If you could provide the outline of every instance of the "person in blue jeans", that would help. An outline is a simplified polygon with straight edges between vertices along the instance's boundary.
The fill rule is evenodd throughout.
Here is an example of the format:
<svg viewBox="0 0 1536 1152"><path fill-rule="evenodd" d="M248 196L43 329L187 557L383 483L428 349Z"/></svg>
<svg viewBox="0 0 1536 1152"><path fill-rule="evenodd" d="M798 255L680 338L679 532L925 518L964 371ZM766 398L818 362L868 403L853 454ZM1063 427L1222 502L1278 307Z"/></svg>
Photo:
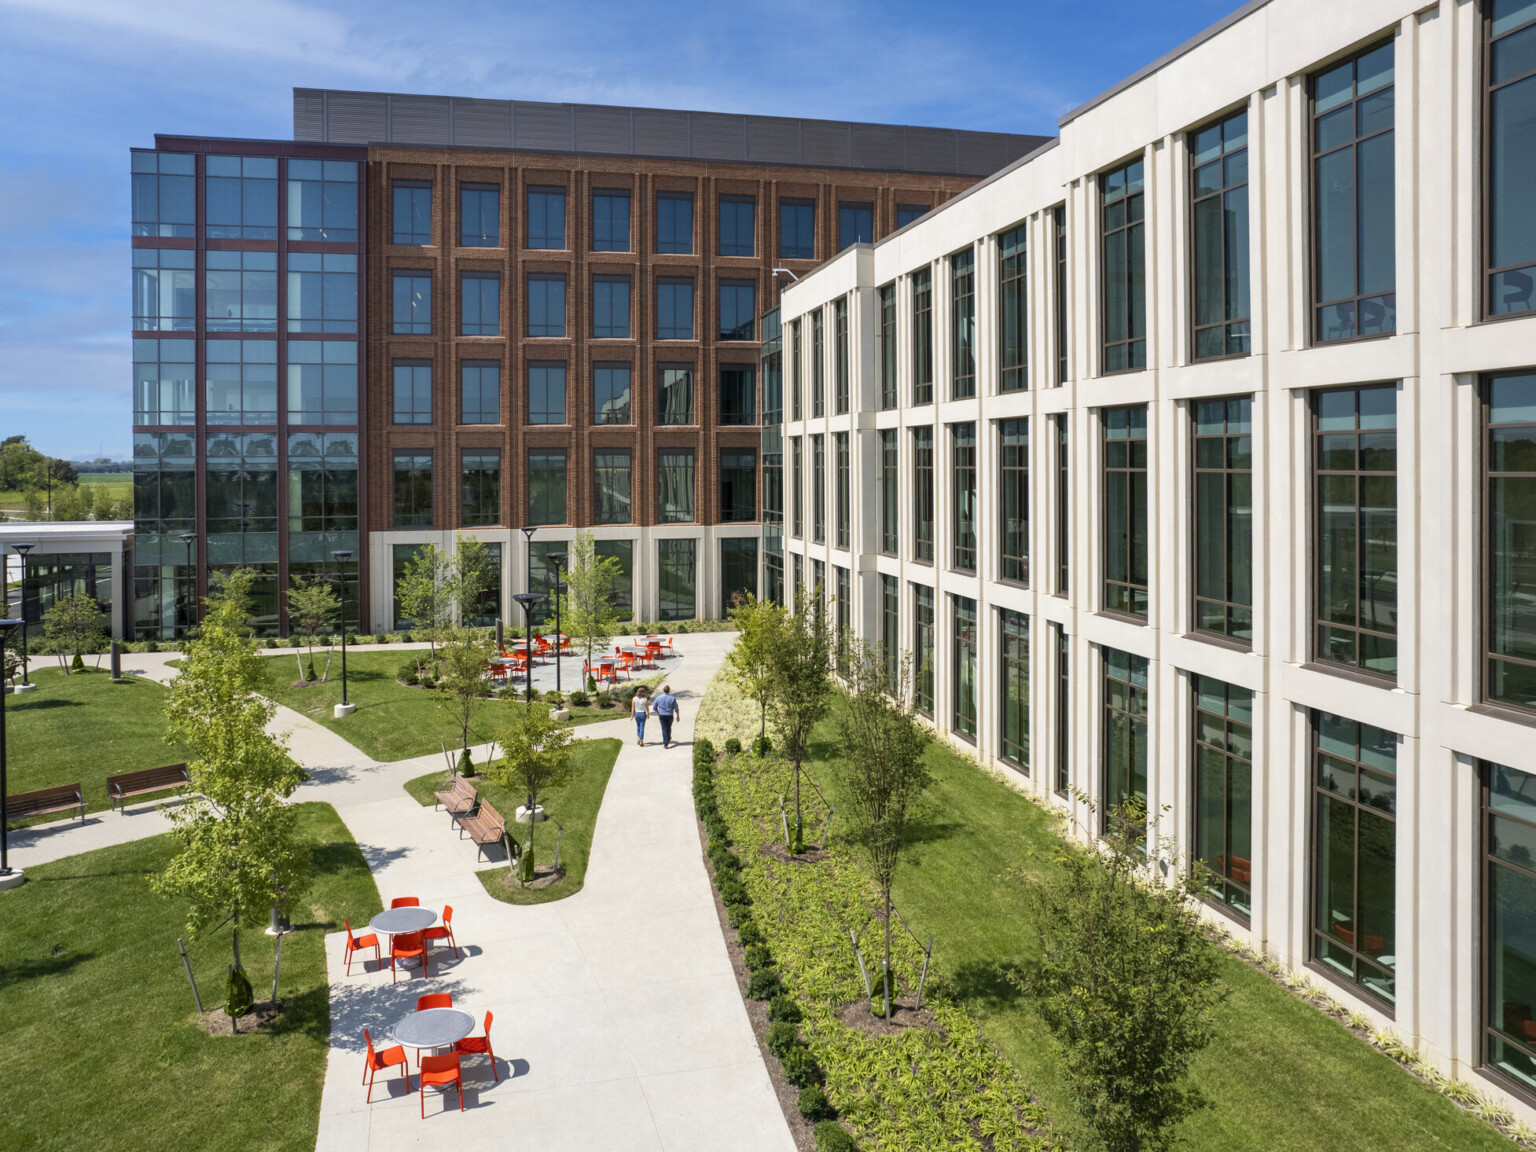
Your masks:
<svg viewBox="0 0 1536 1152"><path fill-rule="evenodd" d="M633 697L632 710L637 733L637 745L643 747L646 722L651 706L649 691L646 687L640 686Z"/></svg>
<svg viewBox="0 0 1536 1152"><path fill-rule="evenodd" d="M677 698L670 693L670 685L663 685L661 693L656 698L653 704L661 726L664 748L670 748L672 723L681 716Z"/></svg>

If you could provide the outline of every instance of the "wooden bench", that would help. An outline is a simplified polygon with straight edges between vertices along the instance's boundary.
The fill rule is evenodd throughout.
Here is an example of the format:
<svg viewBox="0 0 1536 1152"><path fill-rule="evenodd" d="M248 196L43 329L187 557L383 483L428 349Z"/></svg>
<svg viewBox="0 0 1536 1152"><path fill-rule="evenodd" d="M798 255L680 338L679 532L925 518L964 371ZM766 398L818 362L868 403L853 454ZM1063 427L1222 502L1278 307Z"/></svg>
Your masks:
<svg viewBox="0 0 1536 1152"><path fill-rule="evenodd" d="M434 811L440 805L445 808L449 815L454 818L472 811L476 800L476 790L465 777L455 774L450 785L447 789L434 792Z"/></svg>
<svg viewBox="0 0 1536 1152"><path fill-rule="evenodd" d="M77 810L83 824L85 817L85 809L81 783L69 784L11 795L6 798L7 822Z"/></svg>
<svg viewBox="0 0 1536 1152"><path fill-rule="evenodd" d="M506 821L488 801L482 800L472 813L467 812L456 817L460 830L460 839L467 832L477 845L477 861L484 853L484 849L487 845L499 843L503 837Z"/></svg>
<svg viewBox="0 0 1536 1152"><path fill-rule="evenodd" d="M107 777L107 791L113 808L125 813L127 798L172 789L185 789L190 782L186 763L170 765Z"/></svg>

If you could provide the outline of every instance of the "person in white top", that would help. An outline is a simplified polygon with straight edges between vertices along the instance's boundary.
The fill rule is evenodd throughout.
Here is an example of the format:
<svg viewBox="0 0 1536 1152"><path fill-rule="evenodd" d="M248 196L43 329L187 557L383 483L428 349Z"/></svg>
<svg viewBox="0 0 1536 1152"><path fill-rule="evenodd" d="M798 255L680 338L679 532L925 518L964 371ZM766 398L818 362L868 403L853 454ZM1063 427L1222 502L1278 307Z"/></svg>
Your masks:
<svg viewBox="0 0 1536 1152"><path fill-rule="evenodd" d="M632 710L637 732L637 745L643 747L646 723L651 707L649 692L646 687L642 686L636 690L633 699Z"/></svg>

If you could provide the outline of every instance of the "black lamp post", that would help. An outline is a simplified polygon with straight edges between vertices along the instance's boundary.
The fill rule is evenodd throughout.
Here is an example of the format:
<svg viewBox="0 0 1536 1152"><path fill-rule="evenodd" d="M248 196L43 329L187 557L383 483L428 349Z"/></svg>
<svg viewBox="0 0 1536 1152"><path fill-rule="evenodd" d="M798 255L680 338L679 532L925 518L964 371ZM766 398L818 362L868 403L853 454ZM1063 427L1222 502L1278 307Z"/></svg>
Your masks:
<svg viewBox="0 0 1536 1152"><path fill-rule="evenodd" d="M532 637L532 616L534 609L549 598L543 594L530 592L514 594L513 599L519 603L524 610L527 623L527 636L525 650L525 669L527 680L526 701L531 707L533 690L532 683L531 645Z"/></svg>
<svg viewBox="0 0 1536 1152"><path fill-rule="evenodd" d="M21 653L22 659L21 680L16 690L20 692L30 692L34 687L29 680L29 656L27 626L27 610L26 599L27 593L28 553L36 546L35 542L15 543L12 546L21 559L21 588L20 605Z"/></svg>
<svg viewBox="0 0 1536 1152"><path fill-rule="evenodd" d="M193 567L192 548L197 536L193 531L180 534L180 538L183 542L186 550L186 566L191 570L190 577L192 584L191 606L189 614L195 622L196 614L196 596L197 580L196 571ZM173 639L175 629L173 624Z"/></svg>
<svg viewBox="0 0 1536 1152"><path fill-rule="evenodd" d="M19 871L14 871L10 868L8 858L8 807L6 801L8 786L6 771L5 694L4 685L0 683L0 888L11 887L21 882ZM0 618L0 667L3 667L6 642L18 626L24 627L24 620Z"/></svg>
<svg viewBox="0 0 1536 1152"><path fill-rule="evenodd" d="M556 690L558 694L561 690L561 568L569 554L560 550L549 554L547 558L554 567L554 581L552 593L554 603L556 634L554 647L556 670Z"/></svg>
<svg viewBox="0 0 1536 1152"><path fill-rule="evenodd" d="M347 597L345 579L345 565L352 557L351 550L333 550L331 554L337 565L338 579L341 590L341 603L340 610L342 643L341 647L342 665L342 700L335 710L336 717L348 715L354 710L348 701L347 668L347 650L346 605Z"/></svg>

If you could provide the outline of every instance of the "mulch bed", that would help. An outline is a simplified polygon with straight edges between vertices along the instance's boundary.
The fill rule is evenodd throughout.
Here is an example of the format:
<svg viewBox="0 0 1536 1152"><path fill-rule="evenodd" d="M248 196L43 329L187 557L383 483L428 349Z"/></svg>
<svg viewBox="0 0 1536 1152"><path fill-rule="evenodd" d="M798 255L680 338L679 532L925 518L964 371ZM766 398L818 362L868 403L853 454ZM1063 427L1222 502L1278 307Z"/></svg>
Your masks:
<svg viewBox="0 0 1536 1152"><path fill-rule="evenodd" d="M535 865L535 879L524 884L514 877L514 870L510 869L505 873L502 882L508 889L537 889L550 887L564 880L566 874L564 868L557 869L550 866Z"/></svg>
<svg viewBox="0 0 1536 1152"><path fill-rule="evenodd" d="M925 1028L946 1036L945 1030L938 1025L935 1015L928 1006L914 1008L915 999L897 999L892 1002L892 1017L890 1021L872 1014L869 1004L857 1001L844 1006L838 1015L841 1022L853 1029L864 1033L877 1036L898 1035L910 1028Z"/></svg>
<svg viewBox="0 0 1536 1152"><path fill-rule="evenodd" d="M792 854L781 844L776 841L770 841L760 849L763 854L781 862L793 864L813 864L825 858L829 850L817 847L808 847L798 855Z"/></svg>
<svg viewBox="0 0 1536 1152"><path fill-rule="evenodd" d="M282 1015L283 1005L281 1001L257 1000L247 1015L236 1020L228 1016L222 1007L199 1014L194 1014L199 1023L211 1036L227 1036L273 1030L273 1026Z"/></svg>

